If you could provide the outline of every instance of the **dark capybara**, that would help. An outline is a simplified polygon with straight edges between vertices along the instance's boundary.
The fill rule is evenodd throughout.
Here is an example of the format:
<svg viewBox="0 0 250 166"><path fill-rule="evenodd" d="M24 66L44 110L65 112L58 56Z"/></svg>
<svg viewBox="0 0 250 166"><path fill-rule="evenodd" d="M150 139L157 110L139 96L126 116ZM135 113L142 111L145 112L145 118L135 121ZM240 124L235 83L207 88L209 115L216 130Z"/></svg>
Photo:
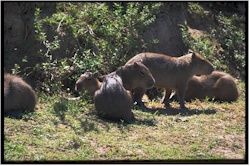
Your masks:
<svg viewBox="0 0 250 166"><path fill-rule="evenodd" d="M141 63L137 62L132 64L131 64L120 67L116 71L111 73L106 76L102 83L100 90L96 91L94 99L95 106L99 116L114 120L119 120L121 119L128 123L134 122L134 116L131 110L133 105L133 100L131 95L129 91L131 91L134 89L142 87L146 89L151 88L155 82L149 70Z"/></svg>
<svg viewBox="0 0 250 166"><path fill-rule="evenodd" d="M94 74L91 72L85 72L85 73L81 75L79 79L78 79L76 83L75 90L81 92L82 90L86 90L90 95L94 97L95 91L99 90L101 86L102 82L100 82L98 78L102 79L102 80L108 75L104 75L99 77L98 76L96 73ZM147 95L144 95L143 98L144 101L148 101L149 100Z"/></svg>
<svg viewBox="0 0 250 166"><path fill-rule="evenodd" d="M217 101L225 101L230 102L235 101L237 100L239 95L237 87L233 77L230 75L226 73L218 71L214 71L209 75L194 76L189 80L184 100L186 101L190 101L196 99L205 99L207 96L209 99L213 99ZM179 101L175 94L171 99L171 100L175 100Z"/></svg>
<svg viewBox="0 0 250 166"><path fill-rule="evenodd" d="M11 75L7 74L8 75L4 75L4 111L5 113L13 111L18 111L22 112L26 110L33 111L35 107L36 103L36 96L34 91L31 86L26 83L21 77L15 75Z"/></svg>
<svg viewBox="0 0 250 166"><path fill-rule="evenodd" d="M173 57L162 54L152 53L147 52L138 54L129 60L126 64L130 64L136 62L141 62L149 69L153 76L155 80L154 87L165 88L165 94L163 98L163 101L166 107L169 106L169 97L172 91L175 90L179 98L181 108L185 108L184 100L186 88L189 79L194 75L198 74L203 75L210 74L214 69L212 64L207 60L200 55L196 53L192 52L187 54L180 57ZM142 96L146 90L142 88L136 90L134 96L139 105L144 105L141 101Z"/></svg>
<svg viewBox="0 0 250 166"><path fill-rule="evenodd" d="M100 89L101 85L101 83L98 79L98 77L97 73L87 72L86 72L80 76L80 77L76 82L75 90L79 92L83 91L81 90L85 90L92 96L94 96L95 92Z"/></svg>

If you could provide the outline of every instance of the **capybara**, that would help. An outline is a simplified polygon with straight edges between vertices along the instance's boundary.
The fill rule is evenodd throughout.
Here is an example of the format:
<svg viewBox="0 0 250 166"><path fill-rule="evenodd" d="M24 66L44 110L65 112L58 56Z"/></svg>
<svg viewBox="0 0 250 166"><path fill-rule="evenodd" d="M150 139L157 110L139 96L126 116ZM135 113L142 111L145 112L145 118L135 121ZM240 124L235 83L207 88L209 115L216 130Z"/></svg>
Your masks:
<svg viewBox="0 0 250 166"><path fill-rule="evenodd" d="M189 81L188 83L186 92L184 100L186 101L190 101L197 98L198 99L205 99L207 96L209 99L213 99L216 101L225 101L229 102L236 101L238 98L238 90L235 82L233 77L230 75L226 73L218 71L214 71L209 75L193 76ZM175 100L179 101L175 94L171 99L171 100Z"/></svg>
<svg viewBox="0 0 250 166"><path fill-rule="evenodd" d="M86 90L91 96L94 96L95 92L99 89L100 89L101 85L101 83L98 79L97 77L98 77L97 73L87 72L86 72L80 76L80 77L76 82L75 90L81 92L82 90Z"/></svg>
<svg viewBox="0 0 250 166"><path fill-rule="evenodd" d="M133 105L133 100L131 95L129 91L131 91L134 89L142 87L146 89L151 88L155 82L153 77L149 70L141 63L137 62L132 64L126 65L119 68L114 72L111 73L106 76L102 83L100 90L96 91L94 99L95 106L99 116L114 120L119 120L121 119L128 123L134 122L134 116L131 110Z"/></svg>
<svg viewBox="0 0 250 166"><path fill-rule="evenodd" d="M21 77L15 75L11 75L7 74L8 75L4 75L4 111L5 113L13 111L18 111L22 112L26 110L33 111L35 107L36 103L36 96L34 91L31 86L26 83Z"/></svg>
<svg viewBox="0 0 250 166"><path fill-rule="evenodd" d="M95 72L95 74L91 72L85 72L85 73L81 75L79 79L78 79L76 83L75 90L80 92L81 91L84 89L92 96L94 97L95 91L99 90L101 86L102 82L100 82L98 78L102 79L102 80L108 75L104 75L99 77L98 76ZM141 98L145 101L147 101L149 100L147 95L146 94Z"/></svg>
<svg viewBox="0 0 250 166"><path fill-rule="evenodd" d="M136 62L141 62L149 69L153 76L155 80L154 87L165 88L165 94L163 98L163 101L166 107L170 106L169 103L169 97L172 91L175 90L179 98L181 108L185 108L184 100L186 88L189 79L194 75L198 74L202 75L210 74L214 69L212 64L207 60L200 55L196 53L192 52L187 54L180 57L173 57L162 54L145 52L147 53L142 53L138 54L129 60L126 64L130 64ZM143 94L144 94L146 90L141 88L135 92L134 96L139 105L143 105L141 98Z"/></svg>

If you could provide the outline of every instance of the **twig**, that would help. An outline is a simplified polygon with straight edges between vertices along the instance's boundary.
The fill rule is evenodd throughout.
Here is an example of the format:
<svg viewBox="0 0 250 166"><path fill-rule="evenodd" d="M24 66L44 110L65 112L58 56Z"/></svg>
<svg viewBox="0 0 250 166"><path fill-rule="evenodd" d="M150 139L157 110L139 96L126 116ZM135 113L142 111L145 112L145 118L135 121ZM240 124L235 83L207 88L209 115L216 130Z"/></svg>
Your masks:
<svg viewBox="0 0 250 166"><path fill-rule="evenodd" d="M57 32L60 33L60 28L62 23L66 16L65 15L59 23L58 27L57 28Z"/></svg>

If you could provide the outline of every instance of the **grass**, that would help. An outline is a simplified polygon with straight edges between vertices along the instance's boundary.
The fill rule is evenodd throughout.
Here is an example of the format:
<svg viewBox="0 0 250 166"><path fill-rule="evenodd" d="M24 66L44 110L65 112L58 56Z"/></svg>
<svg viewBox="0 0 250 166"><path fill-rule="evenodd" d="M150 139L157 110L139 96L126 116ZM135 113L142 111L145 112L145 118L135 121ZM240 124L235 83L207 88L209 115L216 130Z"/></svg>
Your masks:
<svg viewBox="0 0 250 166"><path fill-rule="evenodd" d="M239 101L231 103L223 103L195 100L185 105L190 109L180 111L178 103L172 102L172 108L166 109L157 101L148 102L146 105L152 109L147 113L135 107L133 111L137 120L132 124L127 124L123 122L115 122L101 119L96 116L94 105L83 100L71 101L55 95L50 97L43 94L39 94L39 100L36 108L36 112L26 114L20 119L16 119L8 117L4 118L4 162L43 161L109 161L113 160L124 161L143 161L148 160L155 161L164 160L164 162L173 161L204 160L212 160L245 159L246 148L245 141L245 133L246 125L245 116L246 112L245 93L245 83L238 83L240 94Z"/></svg>

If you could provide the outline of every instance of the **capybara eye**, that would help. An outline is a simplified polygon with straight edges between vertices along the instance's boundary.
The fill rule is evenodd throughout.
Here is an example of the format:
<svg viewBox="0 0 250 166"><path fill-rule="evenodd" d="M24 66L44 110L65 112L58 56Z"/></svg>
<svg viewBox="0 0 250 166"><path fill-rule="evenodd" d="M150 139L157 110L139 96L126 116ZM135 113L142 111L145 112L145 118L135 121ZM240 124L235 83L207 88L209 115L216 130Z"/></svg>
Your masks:
<svg viewBox="0 0 250 166"><path fill-rule="evenodd" d="M143 75L145 74L141 71L139 72Z"/></svg>

